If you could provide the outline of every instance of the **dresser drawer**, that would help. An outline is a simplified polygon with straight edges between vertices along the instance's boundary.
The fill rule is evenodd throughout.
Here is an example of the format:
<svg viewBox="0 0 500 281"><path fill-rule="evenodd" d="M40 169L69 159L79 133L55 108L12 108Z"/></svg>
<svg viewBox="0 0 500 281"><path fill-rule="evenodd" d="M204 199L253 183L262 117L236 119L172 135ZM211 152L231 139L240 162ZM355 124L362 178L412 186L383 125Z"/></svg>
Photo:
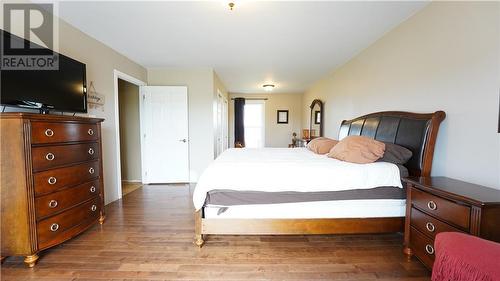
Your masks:
<svg viewBox="0 0 500 281"><path fill-rule="evenodd" d="M54 169L36 173L34 175L34 180L35 196L38 196L56 191L64 187L68 187L80 184L99 177L100 171L99 161L94 161L85 163L68 167Z"/></svg>
<svg viewBox="0 0 500 281"><path fill-rule="evenodd" d="M93 160L99 158L99 147L98 143L94 142L95 143L64 145L50 146L36 147L32 148L32 155L33 169L35 172L59 166L75 163Z"/></svg>
<svg viewBox="0 0 500 281"><path fill-rule="evenodd" d="M470 213L470 207L458 204L454 202L438 197L415 188L411 188L411 198L413 205L426 212L443 220L467 230L469 229Z"/></svg>
<svg viewBox="0 0 500 281"><path fill-rule="evenodd" d="M434 241L423 234L414 228L412 226L410 229L410 245L415 254L428 268L432 268L435 259L434 246Z"/></svg>
<svg viewBox="0 0 500 281"><path fill-rule="evenodd" d="M35 199L36 216L37 220L44 217L51 215L65 209L69 208L89 199L98 195L99 193L99 179L91 182L85 183L71 188L65 189L43 196L39 197Z"/></svg>
<svg viewBox="0 0 500 281"><path fill-rule="evenodd" d="M412 207L411 214L411 225L421 232L433 239L434 239L437 234L441 232L462 232L462 231L448 224L434 218Z"/></svg>
<svg viewBox="0 0 500 281"><path fill-rule="evenodd" d="M68 123L46 122L31 122L31 136L33 144L52 143L67 142L86 141L97 140L98 136L97 125L88 123Z"/></svg>
<svg viewBox="0 0 500 281"><path fill-rule="evenodd" d="M62 242L80 233L99 218L101 208L100 199L101 198L97 197L89 201L50 218L41 221L37 223L37 231L39 248L43 249Z"/></svg>

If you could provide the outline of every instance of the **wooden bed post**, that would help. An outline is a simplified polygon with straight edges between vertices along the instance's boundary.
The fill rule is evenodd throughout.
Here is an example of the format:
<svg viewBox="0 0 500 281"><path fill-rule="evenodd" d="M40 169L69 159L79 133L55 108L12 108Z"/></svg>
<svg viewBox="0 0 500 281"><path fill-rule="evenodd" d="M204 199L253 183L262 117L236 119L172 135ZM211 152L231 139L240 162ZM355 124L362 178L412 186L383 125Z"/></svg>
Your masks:
<svg viewBox="0 0 500 281"><path fill-rule="evenodd" d="M202 233L202 209L201 209L195 212L195 239L194 243L199 247L201 248L203 246L204 242L203 236Z"/></svg>

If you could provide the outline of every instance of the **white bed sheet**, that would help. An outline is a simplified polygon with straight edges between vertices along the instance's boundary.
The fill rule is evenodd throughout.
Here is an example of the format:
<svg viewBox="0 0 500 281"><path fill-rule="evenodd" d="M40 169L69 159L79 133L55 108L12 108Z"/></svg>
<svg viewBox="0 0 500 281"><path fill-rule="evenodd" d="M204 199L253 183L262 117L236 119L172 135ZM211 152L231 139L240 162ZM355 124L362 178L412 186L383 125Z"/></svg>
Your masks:
<svg viewBox="0 0 500 281"><path fill-rule="evenodd" d="M231 206L219 214L220 207L214 206L208 206L204 208L205 218L216 219L299 219L326 218L366 218L389 217L404 217L406 210L406 200L396 199L373 199L369 200L349 200L327 201L291 203L250 205L241 205Z"/></svg>
<svg viewBox="0 0 500 281"><path fill-rule="evenodd" d="M365 164L355 164L329 158L325 155L318 155L305 148L263 148L257 149L245 148L243 149L229 149L224 152L213 162L209 166L200 177L193 194L193 202L196 210L200 209L204 204L207 192L217 189L225 189L241 191L256 191L273 192L288 191L303 192L336 191L356 189L366 189L384 186L393 186L402 188L398 166L390 163L380 162Z"/></svg>

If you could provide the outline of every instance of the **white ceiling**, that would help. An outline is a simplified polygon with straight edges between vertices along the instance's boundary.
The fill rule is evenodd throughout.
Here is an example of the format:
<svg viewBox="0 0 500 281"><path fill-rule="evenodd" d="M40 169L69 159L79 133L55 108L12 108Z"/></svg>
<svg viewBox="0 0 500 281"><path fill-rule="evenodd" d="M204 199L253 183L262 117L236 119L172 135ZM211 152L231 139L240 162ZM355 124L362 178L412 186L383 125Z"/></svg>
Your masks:
<svg viewBox="0 0 500 281"><path fill-rule="evenodd" d="M213 67L230 92L245 93L262 93L262 85L266 83L276 83L275 92L298 93L305 91L311 84L347 61L393 28L425 6L428 2L395 1L391 2L282 2L238 1L234 11L229 11L226 1L189 2L59 2L59 16L76 27L145 67Z"/></svg>

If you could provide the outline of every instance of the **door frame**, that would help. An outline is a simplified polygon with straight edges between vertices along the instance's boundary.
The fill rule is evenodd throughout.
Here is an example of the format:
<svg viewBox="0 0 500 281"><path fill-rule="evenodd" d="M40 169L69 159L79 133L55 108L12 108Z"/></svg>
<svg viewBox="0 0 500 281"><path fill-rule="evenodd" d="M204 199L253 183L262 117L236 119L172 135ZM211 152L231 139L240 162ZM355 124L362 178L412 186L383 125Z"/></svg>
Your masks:
<svg viewBox="0 0 500 281"><path fill-rule="evenodd" d="M113 70L114 80L114 101L115 115L114 113L115 121L115 127L116 159L115 157L117 170L116 176L117 184L117 194L119 195L118 199L121 199L123 197L122 190L121 167L120 142L119 117L119 102L118 79L126 81L135 85L139 87L139 118L140 134L141 158L143 160L143 126L142 122L143 100L141 97L140 87L148 84L141 80L120 71L116 69ZM141 160L141 174L142 176L143 170L143 164Z"/></svg>

